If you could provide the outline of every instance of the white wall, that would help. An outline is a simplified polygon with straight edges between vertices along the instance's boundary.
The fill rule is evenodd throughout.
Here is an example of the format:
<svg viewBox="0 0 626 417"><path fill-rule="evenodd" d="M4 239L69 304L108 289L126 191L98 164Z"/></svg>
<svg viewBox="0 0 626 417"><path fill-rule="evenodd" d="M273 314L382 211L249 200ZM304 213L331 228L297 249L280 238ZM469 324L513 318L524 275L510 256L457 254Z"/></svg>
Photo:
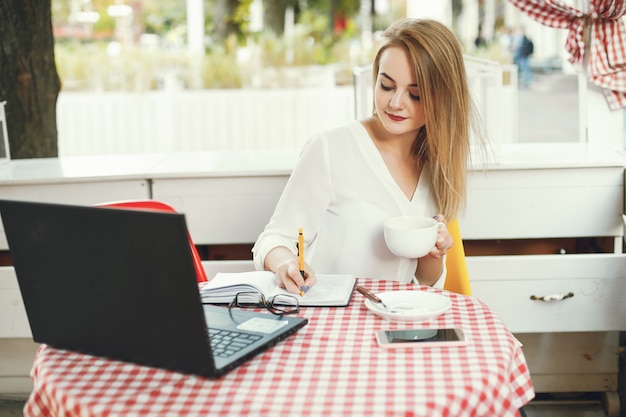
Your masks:
<svg viewBox="0 0 626 417"><path fill-rule="evenodd" d="M99 92L80 93L62 92L57 103L57 114L60 156L138 153L150 153L204 150L283 149L299 149L312 135L320 130L346 123L354 118L354 100L352 87L305 89L258 89L136 92Z"/></svg>

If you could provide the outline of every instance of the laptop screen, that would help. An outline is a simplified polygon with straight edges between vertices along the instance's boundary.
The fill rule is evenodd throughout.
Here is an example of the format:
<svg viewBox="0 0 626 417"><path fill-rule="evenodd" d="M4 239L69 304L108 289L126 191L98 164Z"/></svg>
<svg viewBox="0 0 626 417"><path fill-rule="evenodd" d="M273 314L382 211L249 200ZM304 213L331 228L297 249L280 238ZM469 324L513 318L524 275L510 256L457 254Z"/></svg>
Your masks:
<svg viewBox="0 0 626 417"><path fill-rule="evenodd" d="M11 254L32 332L35 341L70 350L162 367L164 358L175 358L176 368L189 372L208 372L214 366L210 362L208 336L189 247L184 216L179 214L157 213L36 203L17 203L1 202L2 216ZM198 363L198 357L206 357L206 363Z"/></svg>

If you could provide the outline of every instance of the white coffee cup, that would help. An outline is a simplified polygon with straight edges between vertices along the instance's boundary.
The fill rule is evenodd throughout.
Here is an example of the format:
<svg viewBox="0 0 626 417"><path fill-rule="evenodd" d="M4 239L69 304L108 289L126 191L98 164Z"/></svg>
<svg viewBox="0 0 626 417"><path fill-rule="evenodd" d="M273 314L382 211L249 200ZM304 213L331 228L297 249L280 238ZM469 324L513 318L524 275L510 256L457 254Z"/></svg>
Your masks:
<svg viewBox="0 0 626 417"><path fill-rule="evenodd" d="M419 258L429 253L435 246L438 233L439 222L432 218L417 216L400 216L390 218L384 222L384 235L386 243L391 252L400 257L409 258Z"/></svg>

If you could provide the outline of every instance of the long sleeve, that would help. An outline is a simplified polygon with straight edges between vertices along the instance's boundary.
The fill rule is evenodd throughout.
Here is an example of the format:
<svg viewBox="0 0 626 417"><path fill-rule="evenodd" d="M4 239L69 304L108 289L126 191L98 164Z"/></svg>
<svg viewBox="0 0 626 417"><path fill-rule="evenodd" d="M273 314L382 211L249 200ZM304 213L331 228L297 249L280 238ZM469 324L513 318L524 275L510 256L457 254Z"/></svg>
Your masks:
<svg viewBox="0 0 626 417"><path fill-rule="evenodd" d="M256 269L264 269L264 260L269 251L278 246L283 246L290 249L295 255L298 229L303 228L306 247L317 233L324 213L327 209L332 196L332 189L328 161L328 149L320 134L314 137L306 143L301 153L300 158L286 185L269 222L257 240L253 248L254 260Z"/></svg>

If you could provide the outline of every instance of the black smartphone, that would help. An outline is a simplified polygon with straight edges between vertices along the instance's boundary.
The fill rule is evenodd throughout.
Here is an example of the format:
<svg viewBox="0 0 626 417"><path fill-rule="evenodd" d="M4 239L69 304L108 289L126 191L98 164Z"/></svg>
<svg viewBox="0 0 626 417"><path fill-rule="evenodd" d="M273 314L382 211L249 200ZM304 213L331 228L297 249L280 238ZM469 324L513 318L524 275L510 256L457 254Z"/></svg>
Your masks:
<svg viewBox="0 0 626 417"><path fill-rule="evenodd" d="M376 338L379 345L385 348L412 347L441 346L461 346L467 343L464 333L460 328L434 328L432 329L414 329L392 330L380 330L376 332Z"/></svg>

